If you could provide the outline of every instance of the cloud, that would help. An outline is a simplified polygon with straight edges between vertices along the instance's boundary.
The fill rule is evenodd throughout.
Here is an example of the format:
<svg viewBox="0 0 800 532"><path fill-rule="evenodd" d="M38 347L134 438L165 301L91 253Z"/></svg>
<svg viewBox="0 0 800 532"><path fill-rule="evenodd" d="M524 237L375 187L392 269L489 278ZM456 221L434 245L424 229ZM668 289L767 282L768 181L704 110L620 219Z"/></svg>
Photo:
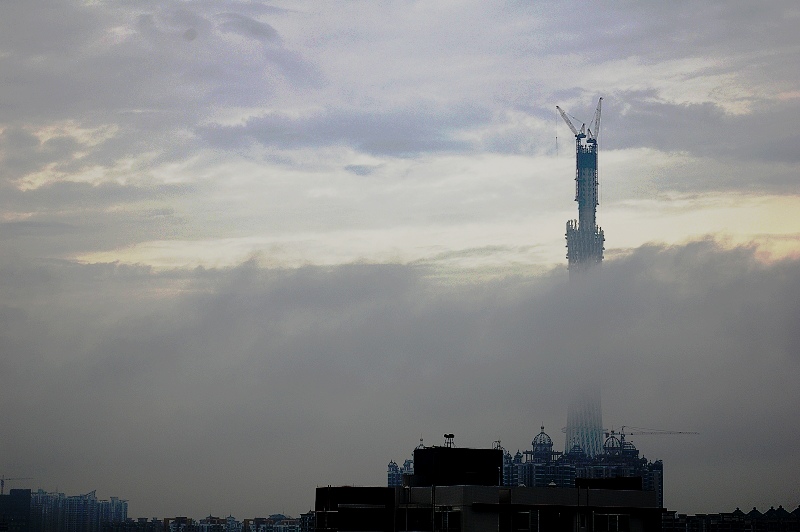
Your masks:
<svg viewBox="0 0 800 532"><path fill-rule="evenodd" d="M322 147L341 144L347 145L365 153L378 155L405 156L432 151L449 151L468 148L468 144L453 137L452 132L465 125L488 119L488 113L478 106L456 106L447 110L420 105L418 107L387 112L375 112L332 109L302 117L292 117L278 113L271 113L261 117L249 119L244 126L227 126L215 125L205 128L203 134L213 145L228 148L254 141L267 146L292 147Z"/></svg>
<svg viewBox="0 0 800 532"><path fill-rule="evenodd" d="M276 42L279 38L277 31L270 25L240 14L234 13L224 13L217 16L222 21L218 27L224 31L228 31L259 40L263 42Z"/></svg>
<svg viewBox="0 0 800 532"><path fill-rule="evenodd" d="M790 117L798 113L798 101L791 100L760 105L754 113L734 116L726 115L722 110L710 103L677 105L655 101L651 94L627 94L605 99L607 119L603 132L606 147L612 149L616 148L647 147L665 151L679 151L719 160L771 162L789 164L798 164L798 156L784 133L791 128Z"/></svg>
<svg viewBox="0 0 800 532"><path fill-rule="evenodd" d="M131 514L198 514L222 506L240 517L278 507L297 514L311 503L315 484L382 484L386 462L407 457L420 435L433 444L444 430L455 432L461 445L486 446L499 437L507 447L524 449L543 421L558 443L571 387L590 377L603 387L605 423L700 431L701 436L668 442L635 439L646 456L665 460L667 506L685 511L716 511L747 505L793 504L794 483L776 473L800 462L782 443L798 437L789 423L798 399L792 380L799 367L796 322L800 266L795 260L762 265L748 248L724 250L709 240L678 247L645 247L604 265L598 282L566 283L562 270L537 278L515 277L452 286L428 279L424 269L389 265L263 270L248 262L234 269L155 272L145 268L55 263L24 267L6 261L2 273L3 315L2 399L7 406L5 456L23 469L75 493L91 489L131 499ZM726 456L756 482L742 485L712 485L707 481L731 469L719 456ZM761 446L742 448L740 435L757 430Z"/></svg>
<svg viewBox="0 0 800 532"><path fill-rule="evenodd" d="M345 169L349 172L362 176L370 175L380 168L380 165L367 165L363 164L359 165L354 164L345 166Z"/></svg>
<svg viewBox="0 0 800 532"><path fill-rule="evenodd" d="M710 2L689 10L678 4L591 5L577 12L570 3L301 3L288 10L259 2L168 1L156 3L11 2L0 7L0 396L4 405L0 468L74 494L94 490L131 499L131 515L203 515L215 507L242 517L263 511L306 511L316 483L382 483L387 460L405 458L422 434L429 443L452 430L459 444L485 446L499 437L508 448L524 448L543 422L557 442L572 384L591 377L602 382L607 423L701 431L697 439L635 441L647 455L667 463L667 505L686 512L796 503L796 440L797 368L798 262L766 260L756 249L723 247L712 240L684 243L698 231L734 232L733 241L779 241L795 247L797 157L790 120L798 114L796 55L798 9L791 3ZM553 106L589 118L600 95L605 97L600 165L608 256L600 281L567 284L562 266L563 221L574 215L571 144ZM257 257L234 268L153 269L165 255L180 263L209 264L204 247L223 265ZM108 256L109 263L77 264L64 259ZM680 246L639 245L662 236ZM294 269L265 269L261 264L296 264Z"/></svg>

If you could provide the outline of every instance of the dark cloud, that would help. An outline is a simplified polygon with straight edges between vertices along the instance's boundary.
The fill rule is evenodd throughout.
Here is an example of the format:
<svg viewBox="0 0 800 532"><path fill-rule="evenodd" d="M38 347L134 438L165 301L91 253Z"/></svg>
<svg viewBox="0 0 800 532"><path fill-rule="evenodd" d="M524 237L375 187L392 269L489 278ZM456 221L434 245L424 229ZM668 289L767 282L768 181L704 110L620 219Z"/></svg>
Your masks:
<svg viewBox="0 0 800 532"><path fill-rule="evenodd" d="M62 4L56 7L38 3L23 13L9 13L3 20L14 23L1 33L0 48L7 53L0 57L0 64L7 73L0 87L0 119L7 121L25 120L36 123L43 120L74 119L80 117L81 121L108 119L107 113L126 109L170 111L162 117L172 117L171 127L190 125L206 114L209 96L213 96L215 105L249 105L262 101L277 75L307 82L316 76L313 67L298 54L281 48L278 32L267 23L241 13L219 13L213 4L192 6L179 1L130 9ZM239 43L229 42L224 36L231 32L260 45L268 41L270 45L259 52L243 54ZM41 50L30 36L30 27L45 24L49 21L59 26L42 30L53 42ZM42 23L26 24L27 17L41 17ZM280 11L261 10L261 16L273 16ZM159 119L152 129L165 126Z"/></svg>
<svg viewBox="0 0 800 532"><path fill-rule="evenodd" d="M357 111L340 109L332 109L308 117L296 118L275 114L249 119L244 126L211 126L203 129L202 134L212 145L222 148L229 148L253 142L269 146L290 147L318 147L345 144L364 152L383 155L410 155L422 152L468 149L470 145L469 141L458 140L454 134L459 128L488 121L491 115L487 109L476 106L459 105L452 108L440 109L435 107L419 105L418 107L382 112Z"/></svg>
<svg viewBox="0 0 800 532"><path fill-rule="evenodd" d="M798 100L756 105L753 113L738 115L728 115L712 103L679 105L656 101L653 92L642 94L630 93L606 98L604 102L608 118L604 125L603 134L604 146L611 149L645 147L666 151L680 151L724 161L754 161L793 164L800 162L800 157L792 145L792 141L785 133L791 129L791 120L800 110ZM789 183L775 183L784 186Z"/></svg>
<svg viewBox="0 0 800 532"><path fill-rule="evenodd" d="M344 168L348 171L353 173L357 175L369 175L376 171L381 165L348 165Z"/></svg>
<svg viewBox="0 0 800 532"><path fill-rule="evenodd" d="M420 436L435 444L443 431L453 431L462 445L487 446L497 438L510 448L525 448L542 421L558 443L571 387L590 378L603 386L605 423L700 431L701 436L672 440L635 440L647 457L665 459L667 505L686 512L793 503L798 495L793 478L784 480L779 471L796 469L800 456L784 444L798 436L791 422L799 391L792 384L800 365L796 317L800 314L800 264L794 261L760 265L748 248L722 250L709 240L673 248L645 247L604 265L600 279L568 284L561 269L536 279L518 277L465 285L446 285L426 279L425 270L396 266L348 266L271 272L247 263L232 270L155 273L148 269L105 265L81 266L56 263L22 267L6 260L2 273L3 319L1 395L6 408L3 457L16 471L31 472L45 488L80 492L97 488L102 494L127 496L134 515L201 514L218 507L242 517L282 508L294 514L309 507L316 484L382 484L387 461L407 457ZM712 483L731 469L731 461L752 480L742 485ZM743 447L741 435L756 431L760 444Z"/></svg>
<svg viewBox="0 0 800 532"><path fill-rule="evenodd" d="M219 25L220 30L232 32L264 42L275 42L279 41L279 36L277 31L270 25L237 13L224 13L216 16L222 21Z"/></svg>
<svg viewBox="0 0 800 532"><path fill-rule="evenodd" d="M573 10L560 1L532 4L522 3L518 9L528 12L532 11L553 30L549 35L548 49L565 55L576 54L584 55L594 62L600 62L634 56L640 57L649 62L673 59L677 57L710 57L720 55L732 57L743 54L737 66L746 66L744 55L749 57L751 65L767 58L753 56L753 50L779 49L792 46L796 39L792 32L797 15L797 6L789 0L782 0L763 5L756 5L746 1L712 2L689 7L659 3L638 4L588 5L583 9ZM523 50L530 53L536 49Z"/></svg>
<svg viewBox="0 0 800 532"><path fill-rule="evenodd" d="M8 187L3 190L3 200L0 204L9 213L13 213L9 220L0 222L0 238L5 253L21 257L52 257L73 256L77 253L104 251L147 241L169 238L186 238L196 234L197 228L187 225L183 212L174 206L179 201L183 201L195 194L192 186L170 185L138 186L109 183L93 185L87 183L55 182L38 188L22 191Z"/></svg>

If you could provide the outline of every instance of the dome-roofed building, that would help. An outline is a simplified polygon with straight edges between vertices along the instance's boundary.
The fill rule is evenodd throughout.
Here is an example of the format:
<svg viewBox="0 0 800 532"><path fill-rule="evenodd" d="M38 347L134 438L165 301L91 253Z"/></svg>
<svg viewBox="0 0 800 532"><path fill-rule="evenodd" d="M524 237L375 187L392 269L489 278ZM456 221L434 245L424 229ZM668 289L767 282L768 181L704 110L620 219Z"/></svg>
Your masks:
<svg viewBox="0 0 800 532"><path fill-rule="evenodd" d="M550 462L553 458L553 442L549 435L544 432L544 428L543 424L540 428L541 432L535 436L532 442L532 456L534 461L541 462Z"/></svg>
<svg viewBox="0 0 800 532"><path fill-rule="evenodd" d="M500 446L500 442L496 440L494 449L502 449L501 481L504 486L515 487L546 487L552 484L560 488L576 488L577 479L590 479L641 478L642 491L656 491L659 507L663 507L663 463L659 460L651 461L639 456L639 451L633 443L626 440L626 435L622 432L610 432L606 437L603 445L598 444L599 452L592 456L582 447L579 439L569 440L569 432L565 429L568 442L566 454L555 450L553 439L545 431L545 426L541 425L540 430L532 439L531 446L528 450L512 452ZM401 468L395 463L390 463L390 486L393 472Z"/></svg>
<svg viewBox="0 0 800 532"><path fill-rule="evenodd" d="M619 438L618 439L612 431L610 436L605 440L603 448L606 456L620 456L622 449L622 443Z"/></svg>
<svg viewBox="0 0 800 532"><path fill-rule="evenodd" d="M639 451L633 443L626 441L624 433L610 432L606 438L602 451L594 456L590 456L577 440L572 441L566 453L553 451L553 441L541 425L540 431L532 440L530 450L523 451L524 459L520 460L519 452L516 456L507 455L508 468L504 468L503 477L506 485L517 486L545 487L553 483L562 488L575 487L577 479L595 479L629 477L641 477L644 490L656 491L659 505L663 505L663 464L659 461L651 462L639 456Z"/></svg>

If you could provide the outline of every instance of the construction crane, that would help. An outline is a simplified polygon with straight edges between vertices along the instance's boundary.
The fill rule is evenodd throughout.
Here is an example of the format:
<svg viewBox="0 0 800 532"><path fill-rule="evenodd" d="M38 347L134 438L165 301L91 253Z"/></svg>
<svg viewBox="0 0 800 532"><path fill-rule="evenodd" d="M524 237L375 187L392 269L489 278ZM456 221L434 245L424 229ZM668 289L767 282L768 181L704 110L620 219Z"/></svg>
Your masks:
<svg viewBox="0 0 800 532"><path fill-rule="evenodd" d="M32 477L23 477L7 478L3 475L4 476L0 476L0 495L4 495L4 491L5 481L10 480L8 481L25 480L32 480Z"/></svg>
<svg viewBox="0 0 800 532"><path fill-rule="evenodd" d="M596 142L599 137L601 113L601 109L603 98L600 96L591 127L587 128L588 140Z"/></svg>
<svg viewBox="0 0 800 532"><path fill-rule="evenodd" d="M577 139L586 138L587 142L596 143L599 135L601 115L602 97L599 99L593 120L588 130L585 123L582 124L580 130L577 129L570 119L566 112L557 105L556 108L566 123Z"/></svg>
<svg viewBox="0 0 800 532"><path fill-rule="evenodd" d="M605 438L614 437L618 437L619 441L623 446L626 442L626 436L645 435L694 435L699 434L699 432L689 431L678 431L655 429L648 429L626 426L621 426L619 431L605 429ZM633 431L625 432L626 427L634 429Z"/></svg>
<svg viewBox="0 0 800 532"><path fill-rule="evenodd" d="M620 430L620 434L625 435L696 435L700 432L690 431L678 431L655 429L640 428L636 427L626 426L622 425ZM625 428L633 429L633 431L625 432Z"/></svg>
<svg viewBox="0 0 800 532"><path fill-rule="evenodd" d="M605 437L607 438L612 435L619 435L623 436L636 435L697 435L701 433L693 431L677 431L657 429L649 429L627 426L622 425L619 431L615 431L614 429L603 429ZM561 432L566 433L567 429L566 427L562 427ZM625 432L626 428L634 429L633 431Z"/></svg>
<svg viewBox="0 0 800 532"><path fill-rule="evenodd" d="M575 137L576 149L575 199L578 204L578 220L568 220L566 227L566 235L568 267L571 276L602 262L604 246L604 233L596 223L596 209L599 203L598 158L598 137L600 129L601 109L603 97L598 102L594 117L588 128L584 122L578 129L564 110L555 106Z"/></svg>
<svg viewBox="0 0 800 532"><path fill-rule="evenodd" d="M585 129L585 124L582 124L580 132L578 131L571 121L566 113L556 104L556 108L575 136L577 138L586 138Z"/></svg>

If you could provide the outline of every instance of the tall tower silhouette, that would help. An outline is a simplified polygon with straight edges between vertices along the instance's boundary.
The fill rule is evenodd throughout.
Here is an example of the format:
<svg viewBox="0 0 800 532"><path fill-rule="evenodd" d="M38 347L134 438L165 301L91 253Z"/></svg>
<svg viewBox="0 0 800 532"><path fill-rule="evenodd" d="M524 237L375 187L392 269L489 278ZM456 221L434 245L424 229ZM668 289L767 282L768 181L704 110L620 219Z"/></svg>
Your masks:
<svg viewBox="0 0 800 532"><path fill-rule="evenodd" d="M566 238L568 267L571 279L577 272L585 271L594 265L602 262L604 246L604 232L596 223L596 208L599 204L598 195L598 143L602 98L598 102L593 121L588 128L583 123L579 131L573 124L566 113L556 105L557 109L575 136L576 144L576 191L575 200L578 204L578 220L568 220L566 226Z"/></svg>
<svg viewBox="0 0 800 532"><path fill-rule="evenodd" d="M574 396L568 408L565 447L565 453L574 452L576 446L590 458L602 453L603 435L600 393L599 388L587 388L582 390Z"/></svg>
<svg viewBox="0 0 800 532"><path fill-rule="evenodd" d="M585 123L578 130L564 111L557 106L558 111L574 135L576 144L576 185L575 200L578 204L578 220L568 220L566 226L566 239L568 266L570 279L601 263L603 258L604 244L604 232L596 223L596 209L599 204L598 183L598 140L600 128L602 99L600 97L592 123L587 127ZM575 394L568 408L565 448L565 453L581 452L591 458L602 452L603 437L602 418L599 388L582 388Z"/></svg>

